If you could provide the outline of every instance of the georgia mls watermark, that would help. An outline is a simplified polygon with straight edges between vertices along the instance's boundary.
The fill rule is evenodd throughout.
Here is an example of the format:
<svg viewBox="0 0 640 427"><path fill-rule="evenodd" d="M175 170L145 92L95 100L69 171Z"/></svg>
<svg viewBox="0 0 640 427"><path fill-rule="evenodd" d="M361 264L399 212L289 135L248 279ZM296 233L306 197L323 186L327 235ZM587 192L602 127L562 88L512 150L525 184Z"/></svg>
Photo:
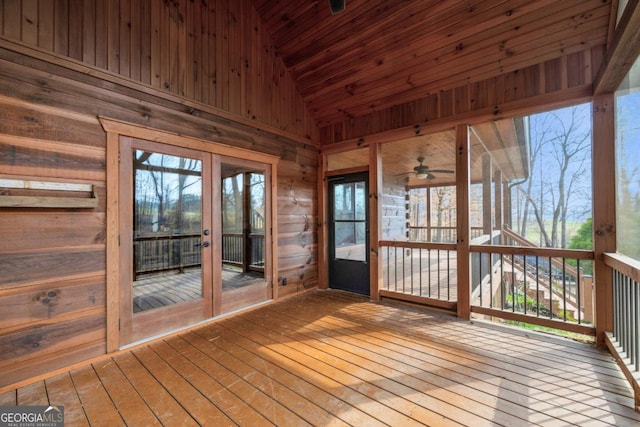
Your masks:
<svg viewBox="0 0 640 427"><path fill-rule="evenodd" d="M0 427L64 427L64 406L0 406Z"/></svg>

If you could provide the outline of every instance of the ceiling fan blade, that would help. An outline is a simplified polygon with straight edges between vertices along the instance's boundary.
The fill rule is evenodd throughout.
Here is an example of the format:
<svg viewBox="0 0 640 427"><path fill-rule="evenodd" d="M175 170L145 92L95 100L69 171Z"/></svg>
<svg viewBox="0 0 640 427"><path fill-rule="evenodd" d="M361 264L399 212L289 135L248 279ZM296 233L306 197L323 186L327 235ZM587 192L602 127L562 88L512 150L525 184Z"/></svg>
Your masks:
<svg viewBox="0 0 640 427"><path fill-rule="evenodd" d="M406 172L402 173L394 174L394 176L402 176L413 175L416 173L413 171L409 171L411 172Z"/></svg>
<svg viewBox="0 0 640 427"><path fill-rule="evenodd" d="M452 170L434 169L430 169L429 172L432 173L456 173Z"/></svg>

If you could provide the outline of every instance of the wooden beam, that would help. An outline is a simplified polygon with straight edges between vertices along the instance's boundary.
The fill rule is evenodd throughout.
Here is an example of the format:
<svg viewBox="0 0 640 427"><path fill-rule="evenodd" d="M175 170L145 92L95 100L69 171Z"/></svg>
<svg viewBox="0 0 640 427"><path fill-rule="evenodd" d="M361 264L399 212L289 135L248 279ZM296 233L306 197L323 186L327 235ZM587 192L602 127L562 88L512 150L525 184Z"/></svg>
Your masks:
<svg viewBox="0 0 640 427"><path fill-rule="evenodd" d="M469 200L470 171L469 144L469 127L466 125L458 125L456 128L456 178L457 250L458 286L457 293L458 297L457 312L458 317L465 319L469 319L471 306L470 301L471 296L470 263Z"/></svg>
<svg viewBox="0 0 640 427"><path fill-rule="evenodd" d="M492 235L493 227L492 209L493 207L493 196L491 188L493 177L492 168L493 170L492 159L489 153L485 153L482 157L482 174L483 178L482 185L482 195L483 197L482 202L483 210L482 208L483 216L483 233L490 236Z"/></svg>
<svg viewBox="0 0 640 427"><path fill-rule="evenodd" d="M616 28L614 38L594 81L594 94L597 95L614 92L618 87L640 54L640 0L629 0L624 12Z"/></svg>
<svg viewBox="0 0 640 427"><path fill-rule="evenodd" d="M613 331L612 269L605 263L604 257L605 253L616 251L616 236L615 153L615 131L614 98L612 93L594 97L593 104L593 119L592 158L598 160L592 164L593 200L593 233L595 300L595 320L598 345L604 346L605 332Z"/></svg>
<svg viewBox="0 0 640 427"><path fill-rule="evenodd" d="M373 301L379 301L380 297L379 291L382 287L382 263L380 255L380 246L379 242L382 234L382 221L381 202L383 195L382 191L383 187L382 178L382 152L380 144L372 144L369 148L370 159L369 178L369 225L370 247L370 296Z"/></svg>
<svg viewBox="0 0 640 427"><path fill-rule="evenodd" d="M318 242L318 287L321 289L328 289L328 242L327 213L327 188L326 184L327 162L328 154L321 154L319 161L317 185L318 197L318 210L317 214L318 220L317 226Z"/></svg>

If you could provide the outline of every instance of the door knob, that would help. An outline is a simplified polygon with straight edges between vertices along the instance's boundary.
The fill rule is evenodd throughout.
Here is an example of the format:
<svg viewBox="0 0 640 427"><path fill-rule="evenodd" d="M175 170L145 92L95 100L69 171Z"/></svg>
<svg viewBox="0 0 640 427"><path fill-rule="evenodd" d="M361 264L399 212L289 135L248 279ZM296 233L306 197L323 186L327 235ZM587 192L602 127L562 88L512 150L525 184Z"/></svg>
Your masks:
<svg viewBox="0 0 640 427"><path fill-rule="evenodd" d="M210 246L210 242L208 241L204 241L202 244L203 247L208 247Z"/></svg>
<svg viewBox="0 0 640 427"><path fill-rule="evenodd" d="M203 232L204 235L207 236L210 234L210 230L209 229L205 229Z"/></svg>

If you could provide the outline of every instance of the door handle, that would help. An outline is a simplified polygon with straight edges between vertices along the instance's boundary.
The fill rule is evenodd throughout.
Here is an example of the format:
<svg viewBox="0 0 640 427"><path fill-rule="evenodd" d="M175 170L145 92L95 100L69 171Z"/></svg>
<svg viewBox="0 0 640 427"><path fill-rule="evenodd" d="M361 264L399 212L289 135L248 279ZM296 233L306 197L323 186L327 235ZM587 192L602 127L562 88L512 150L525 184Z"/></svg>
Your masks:
<svg viewBox="0 0 640 427"><path fill-rule="evenodd" d="M205 248L210 246L210 242L209 241L206 241L202 242L202 247L206 247Z"/></svg>

